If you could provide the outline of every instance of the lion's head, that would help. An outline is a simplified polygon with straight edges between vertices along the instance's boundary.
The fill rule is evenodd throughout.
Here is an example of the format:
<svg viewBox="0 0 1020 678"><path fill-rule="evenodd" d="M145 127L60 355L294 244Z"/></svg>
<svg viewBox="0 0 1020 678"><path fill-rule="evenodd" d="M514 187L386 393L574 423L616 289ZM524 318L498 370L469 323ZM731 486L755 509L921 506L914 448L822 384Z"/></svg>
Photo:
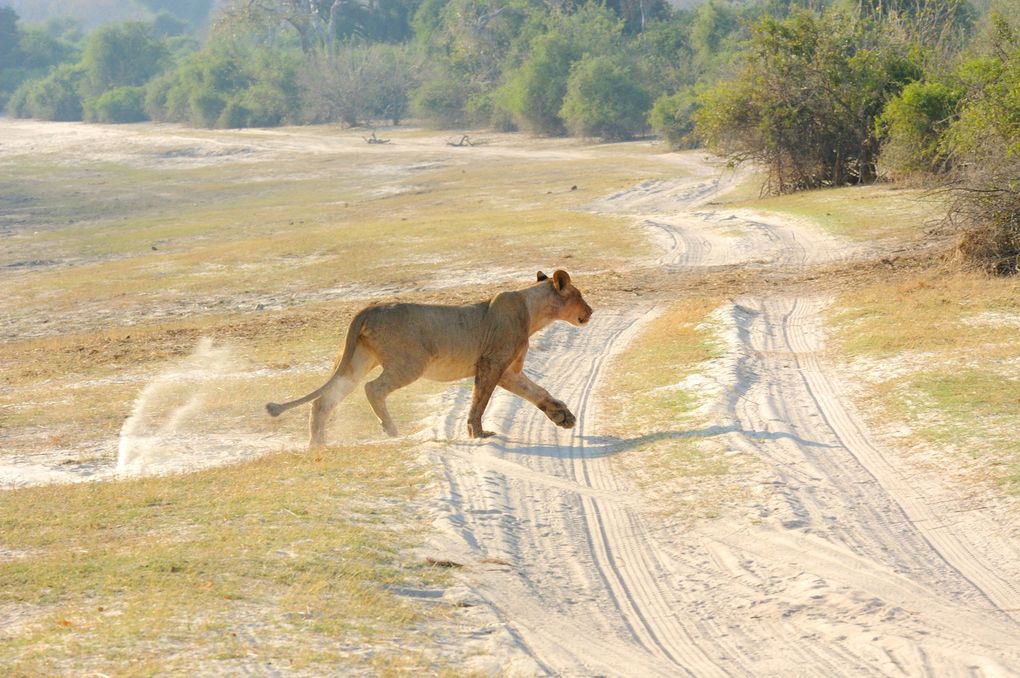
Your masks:
<svg viewBox="0 0 1020 678"><path fill-rule="evenodd" d="M589 321L593 311L584 299L580 290L572 284L569 274L563 270L556 270L551 278L541 271L537 272L537 282L549 282L556 294L552 296L555 301L553 314L556 319L563 320L577 326L584 325Z"/></svg>

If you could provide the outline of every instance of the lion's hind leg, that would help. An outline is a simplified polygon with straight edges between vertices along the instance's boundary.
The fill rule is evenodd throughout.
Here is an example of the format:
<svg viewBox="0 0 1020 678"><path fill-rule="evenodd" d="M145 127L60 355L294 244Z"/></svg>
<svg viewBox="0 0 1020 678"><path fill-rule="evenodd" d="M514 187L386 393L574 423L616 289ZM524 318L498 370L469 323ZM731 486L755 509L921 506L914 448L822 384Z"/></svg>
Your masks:
<svg viewBox="0 0 1020 678"><path fill-rule="evenodd" d="M378 363L372 354L359 344L345 371L334 375L323 391L321 395L312 402L309 421L310 437L309 447L319 447L325 445L325 428L329 418L336 406L345 399Z"/></svg>
<svg viewBox="0 0 1020 678"><path fill-rule="evenodd" d="M387 396L394 391L412 383L422 376L425 371L425 365L407 364L397 367L384 365L383 372L375 379L369 382L365 386L366 395L371 406L386 433L391 436L398 436L398 430L389 413L386 403Z"/></svg>

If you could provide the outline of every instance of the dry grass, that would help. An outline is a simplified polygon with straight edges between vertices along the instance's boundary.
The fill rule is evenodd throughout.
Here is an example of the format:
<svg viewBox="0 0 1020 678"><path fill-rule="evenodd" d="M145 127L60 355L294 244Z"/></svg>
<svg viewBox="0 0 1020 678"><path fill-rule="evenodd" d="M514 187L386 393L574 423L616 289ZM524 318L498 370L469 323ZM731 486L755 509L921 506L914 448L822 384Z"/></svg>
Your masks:
<svg viewBox="0 0 1020 678"><path fill-rule="evenodd" d="M1020 494L1020 444L1015 433L1020 410L1020 378L1016 377L1020 359L1020 284L1015 280L991 278L980 274L931 272L890 283L870 285L844 294L836 303L832 320L837 332L837 349L852 358L867 387L877 417L887 420L890 416L906 421L923 442L954 453L960 467L968 470L972 479L989 479L1015 494Z"/></svg>
<svg viewBox="0 0 1020 678"><path fill-rule="evenodd" d="M0 399L10 451L23 452L38 439L18 433L37 428L74 443L109 438L131 397L109 383L143 379L168 362L188 354L203 335L232 344L257 369L282 371L279 366L309 366L308 380L286 377L280 387L304 392L322 379L354 311L368 301L392 298L460 303L484 299L518 276L525 285L537 269L583 262L586 270L610 269L643 249L640 235L622 227L621 219L591 215L580 208L595 198L652 174L664 175L672 169L648 144L617 145L607 150L559 140L541 141L499 136L477 149L451 149L436 138L417 131L395 131L393 145L379 151L361 143L357 131L313 128L267 134L257 131L212 134L143 125L130 128L141 141L125 137L124 149L73 143L30 155L0 156L0 181L12 233L0 258L0 276L9 292L0 303L6 339L0 347L0 376L8 387ZM211 152L241 148L244 153L216 155L199 163L168 163L166 153L201 157L206 141L217 142ZM259 150L268 142L283 143L281 152ZM303 158L290 147L304 144L310 149ZM276 393L275 383L258 387Z"/></svg>

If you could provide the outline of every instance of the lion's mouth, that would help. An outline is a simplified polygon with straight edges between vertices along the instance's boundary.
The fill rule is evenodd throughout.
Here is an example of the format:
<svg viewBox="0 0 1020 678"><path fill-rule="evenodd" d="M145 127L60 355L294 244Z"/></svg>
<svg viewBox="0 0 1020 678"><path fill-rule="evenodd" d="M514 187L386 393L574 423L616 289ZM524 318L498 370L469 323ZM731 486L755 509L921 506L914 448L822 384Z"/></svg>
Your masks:
<svg viewBox="0 0 1020 678"><path fill-rule="evenodd" d="M590 316L585 316L587 317L578 317L578 323L581 325L587 324L590 320Z"/></svg>

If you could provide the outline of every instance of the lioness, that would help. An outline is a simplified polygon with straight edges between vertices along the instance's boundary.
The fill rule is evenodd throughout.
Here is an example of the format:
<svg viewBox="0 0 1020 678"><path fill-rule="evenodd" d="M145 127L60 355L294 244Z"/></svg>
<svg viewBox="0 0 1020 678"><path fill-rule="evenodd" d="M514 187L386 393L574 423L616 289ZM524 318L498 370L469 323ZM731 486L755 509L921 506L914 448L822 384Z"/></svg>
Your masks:
<svg viewBox="0 0 1020 678"><path fill-rule="evenodd" d="M326 384L301 398L283 404L267 403L266 410L274 417L291 408L313 400L310 418L310 447L324 445L325 424L330 413L376 365L384 367L380 375L365 385L366 395L385 432L394 437L398 432L384 401L390 393L423 377L443 382L474 376L474 390L467 424L469 436L476 438L494 435L482 428L481 417L497 385L533 403L558 426L572 429L576 419L566 406L526 376L522 370L531 335L558 319L579 326L586 324L593 313L566 271L556 270L551 278L538 271L536 284L517 291L502 292L489 301L465 306L451 306L393 303L372 305L359 312L351 322L342 355Z"/></svg>

